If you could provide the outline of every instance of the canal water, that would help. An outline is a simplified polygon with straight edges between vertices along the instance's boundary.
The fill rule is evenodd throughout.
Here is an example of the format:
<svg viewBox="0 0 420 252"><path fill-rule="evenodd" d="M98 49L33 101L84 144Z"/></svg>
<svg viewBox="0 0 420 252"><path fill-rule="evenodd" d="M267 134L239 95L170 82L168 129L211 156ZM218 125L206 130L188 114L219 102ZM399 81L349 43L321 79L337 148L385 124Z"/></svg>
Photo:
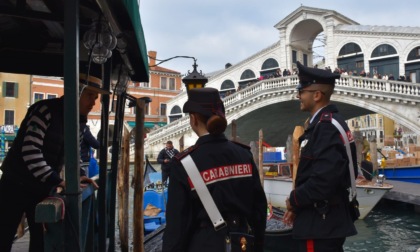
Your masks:
<svg viewBox="0 0 420 252"><path fill-rule="evenodd" d="M405 203L383 199L377 205L364 220L358 220L355 222L358 233L356 236L347 238L344 247L344 252L354 252L358 251L375 252L420 252L420 213L415 213L413 205ZM118 243L119 239L117 230L116 243L116 251L120 251ZM130 237L132 237L132 231L130 226ZM159 169L156 164L152 166ZM132 216L129 222L132 223ZM132 210L132 205L129 209ZM132 212L130 211L131 216Z"/></svg>
<svg viewBox="0 0 420 252"><path fill-rule="evenodd" d="M383 252L385 251L412 252L420 251L420 213L415 213L413 205L405 203L382 199L378 204L365 219L356 221L356 226L358 231L358 235L348 238L345 244L345 251L352 251Z"/></svg>

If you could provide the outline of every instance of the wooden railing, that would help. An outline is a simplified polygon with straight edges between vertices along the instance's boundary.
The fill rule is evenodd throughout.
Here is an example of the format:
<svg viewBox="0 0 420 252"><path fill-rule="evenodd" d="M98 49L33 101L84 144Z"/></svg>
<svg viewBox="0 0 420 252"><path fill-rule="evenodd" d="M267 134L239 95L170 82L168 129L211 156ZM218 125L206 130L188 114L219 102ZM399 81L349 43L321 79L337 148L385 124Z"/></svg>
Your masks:
<svg viewBox="0 0 420 252"><path fill-rule="evenodd" d="M74 230L72 228L73 220L65 220L70 217L65 212L66 207L65 204L66 199L64 193L63 195L57 194L56 196L50 197L45 199L36 206L35 217L35 222L45 224L44 243L44 251L65 251L65 235L73 235ZM80 244L78 244L80 251L97 251L98 247L96 243L95 235L97 213L96 208L96 196L94 186L89 185L81 191L82 200L81 219L81 227ZM79 242L78 238L73 242ZM91 178L97 180L97 177Z"/></svg>

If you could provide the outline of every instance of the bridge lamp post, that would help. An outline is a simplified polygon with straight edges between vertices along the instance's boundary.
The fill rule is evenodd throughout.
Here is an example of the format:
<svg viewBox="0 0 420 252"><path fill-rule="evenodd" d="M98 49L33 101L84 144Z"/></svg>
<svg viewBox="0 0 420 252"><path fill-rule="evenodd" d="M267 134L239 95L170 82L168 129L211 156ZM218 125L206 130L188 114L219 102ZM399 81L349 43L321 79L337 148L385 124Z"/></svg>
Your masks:
<svg viewBox="0 0 420 252"><path fill-rule="evenodd" d="M187 92L192 89L195 88L203 88L208 81L208 79L203 75L201 69L199 73L197 70L197 68L196 59L194 59L193 71L190 74L190 71L188 71L188 75L182 79L182 80L185 85Z"/></svg>

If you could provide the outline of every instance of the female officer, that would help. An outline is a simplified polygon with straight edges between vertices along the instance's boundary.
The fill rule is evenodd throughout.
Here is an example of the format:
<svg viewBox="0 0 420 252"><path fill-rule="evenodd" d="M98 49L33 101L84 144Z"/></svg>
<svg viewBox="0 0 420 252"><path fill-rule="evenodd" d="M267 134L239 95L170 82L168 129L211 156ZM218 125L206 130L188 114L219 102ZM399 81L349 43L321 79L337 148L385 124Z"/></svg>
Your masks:
<svg viewBox="0 0 420 252"><path fill-rule="evenodd" d="M167 220L166 228L163 238L163 251L195 251L205 252L224 251L226 234L230 231L247 232L249 226L255 237L255 251L263 251L263 242L266 223L266 217L267 201L259 177L258 171L249 147L228 140L223 133L227 125L224 106L218 91L213 88L197 88L189 91L188 99L183 108L183 113L189 113L191 128L199 137L195 145L174 157L171 169L171 182L168 189ZM216 231L192 183L180 161L188 155L193 159L219 211L227 223L227 227Z"/></svg>

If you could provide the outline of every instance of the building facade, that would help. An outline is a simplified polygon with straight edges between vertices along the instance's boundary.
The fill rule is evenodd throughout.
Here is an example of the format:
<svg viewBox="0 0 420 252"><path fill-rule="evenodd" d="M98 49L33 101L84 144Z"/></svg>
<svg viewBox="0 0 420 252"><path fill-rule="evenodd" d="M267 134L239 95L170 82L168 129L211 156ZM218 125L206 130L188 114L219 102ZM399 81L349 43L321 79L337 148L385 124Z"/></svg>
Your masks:
<svg viewBox="0 0 420 252"><path fill-rule="evenodd" d="M1 131L4 136L5 141L0 146L0 155L1 153L1 146L7 150L8 145L12 143L18 128L25 115L30 105L40 100L60 97L64 95L64 82L62 77L57 77L43 76L0 73L0 80L2 84L2 95L0 99L0 108L2 108L2 113L0 113ZM168 116L167 107L168 101L178 95L182 88L182 80L179 72L161 67L156 65L156 60L157 53L151 50L149 53L150 63L150 81L146 83L132 82L130 81L127 88L127 93L137 98L144 97L149 97L152 101L147 105L145 113L145 127L148 132L154 128L166 125ZM97 135L100 129L101 112L102 108L100 97L96 102L88 117L88 123L93 135ZM125 120L131 128L135 126L135 118L136 112L134 108L125 107ZM115 115L111 106L116 106L116 101L112 102L113 95L111 94L109 113L110 128L112 128L115 120Z"/></svg>
<svg viewBox="0 0 420 252"><path fill-rule="evenodd" d="M166 125L170 119L167 107L168 102L179 94L182 88L182 77L180 72L158 66L156 61L157 53L156 51L148 51L149 61L149 83L130 82L128 86L127 93L137 98L143 97L147 97L151 98L151 102L146 106L145 117L145 126L147 133L157 127L161 127ZM134 127L135 123L135 118L136 112L134 108L126 109L125 119L130 126Z"/></svg>
<svg viewBox="0 0 420 252"><path fill-rule="evenodd" d="M4 73L0 73L0 82L2 86L0 100L0 141L1 139L0 148L0 157L3 157L5 153L14 139L21 122L23 120L30 103L31 76L29 75L16 74Z"/></svg>

